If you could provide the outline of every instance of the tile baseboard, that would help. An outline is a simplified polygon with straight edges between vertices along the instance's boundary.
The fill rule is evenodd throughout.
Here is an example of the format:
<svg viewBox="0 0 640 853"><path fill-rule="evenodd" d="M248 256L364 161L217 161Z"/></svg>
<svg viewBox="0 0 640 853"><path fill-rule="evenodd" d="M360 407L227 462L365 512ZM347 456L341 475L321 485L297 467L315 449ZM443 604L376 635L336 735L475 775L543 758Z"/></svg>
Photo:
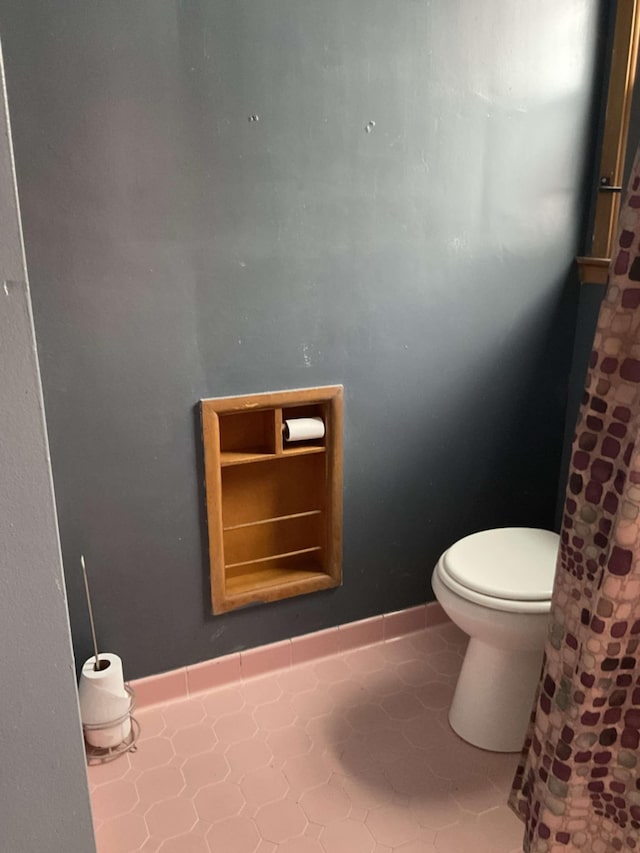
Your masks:
<svg viewBox="0 0 640 853"><path fill-rule="evenodd" d="M433 627L450 621L438 601L345 624L336 627L265 645L169 671L134 680L129 683L136 692L136 707L140 709L185 698L214 688L232 684L298 664L381 642L392 641L407 634Z"/></svg>

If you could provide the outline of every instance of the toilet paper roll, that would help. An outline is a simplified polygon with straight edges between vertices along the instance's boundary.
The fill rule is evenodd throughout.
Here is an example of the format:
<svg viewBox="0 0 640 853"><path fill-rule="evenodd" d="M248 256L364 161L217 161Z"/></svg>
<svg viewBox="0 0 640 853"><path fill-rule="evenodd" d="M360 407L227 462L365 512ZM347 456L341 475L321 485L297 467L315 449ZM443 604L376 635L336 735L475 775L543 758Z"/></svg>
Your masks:
<svg viewBox="0 0 640 853"><path fill-rule="evenodd" d="M130 698L124 687L122 662L118 655L103 652L99 658L101 669L94 670L95 657L90 657L84 664L82 668L79 687L79 700L82 723L88 726L106 726L99 729L85 728L85 737L90 745L101 748L109 748L117 746L129 736L131 729L131 722L128 714L130 707Z"/></svg>
<svg viewBox="0 0 640 853"><path fill-rule="evenodd" d="M321 417L309 417L305 418L288 419L284 421L284 436L287 441L299 441L322 438L325 434L325 426Z"/></svg>

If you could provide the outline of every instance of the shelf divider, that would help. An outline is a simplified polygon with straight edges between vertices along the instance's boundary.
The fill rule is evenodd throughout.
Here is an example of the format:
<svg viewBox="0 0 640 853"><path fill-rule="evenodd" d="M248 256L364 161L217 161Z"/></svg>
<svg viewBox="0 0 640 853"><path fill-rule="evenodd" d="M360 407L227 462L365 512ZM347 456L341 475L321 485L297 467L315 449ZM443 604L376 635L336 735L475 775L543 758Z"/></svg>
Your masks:
<svg viewBox="0 0 640 853"><path fill-rule="evenodd" d="M230 569L272 561L310 553L317 552L322 550L322 546L318 545L301 549L249 560L228 564L225 565L225 569Z"/></svg>
<svg viewBox="0 0 640 853"><path fill-rule="evenodd" d="M283 413L282 408L278 407L274 409L275 431L275 452L276 456L282 455L283 451Z"/></svg>
<svg viewBox="0 0 640 853"><path fill-rule="evenodd" d="M265 452L239 451L224 451L220 453L220 463L222 467L226 467L236 465L263 462L286 457L326 452L326 448L319 446L305 446L283 449L280 454Z"/></svg>
<svg viewBox="0 0 640 853"><path fill-rule="evenodd" d="M293 519L308 517L322 514L322 509L315 509L309 511L278 516L227 526L223 528L223 532L244 528L290 520Z"/></svg>

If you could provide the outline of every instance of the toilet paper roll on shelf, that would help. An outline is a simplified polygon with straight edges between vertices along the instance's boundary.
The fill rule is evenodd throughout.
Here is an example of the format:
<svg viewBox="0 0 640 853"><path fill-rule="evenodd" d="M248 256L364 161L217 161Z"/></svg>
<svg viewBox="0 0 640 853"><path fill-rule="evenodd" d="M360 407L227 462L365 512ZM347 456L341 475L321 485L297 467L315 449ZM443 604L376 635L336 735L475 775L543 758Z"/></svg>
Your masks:
<svg viewBox="0 0 640 853"><path fill-rule="evenodd" d="M291 442L319 439L325 437L325 425L322 417L307 417L301 418L286 419L283 426L284 436L285 440Z"/></svg>
<svg viewBox="0 0 640 853"><path fill-rule="evenodd" d="M127 740L131 734L131 696L125 686L121 659L117 654L101 653L99 657L99 668L95 669L96 661L95 656L90 657L83 665L80 678L79 691L79 701L82 721L86 740L90 746L100 749L113 749Z"/></svg>

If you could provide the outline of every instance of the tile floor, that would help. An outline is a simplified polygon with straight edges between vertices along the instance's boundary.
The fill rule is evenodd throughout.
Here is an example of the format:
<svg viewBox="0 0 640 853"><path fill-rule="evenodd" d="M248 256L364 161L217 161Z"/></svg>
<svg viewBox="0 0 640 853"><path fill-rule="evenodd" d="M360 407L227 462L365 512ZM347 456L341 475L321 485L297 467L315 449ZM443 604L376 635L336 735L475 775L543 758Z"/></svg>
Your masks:
<svg viewBox="0 0 640 853"><path fill-rule="evenodd" d="M521 825L504 804L518 757L484 752L465 744L449 729L446 712L464 650L464 636L449 623L396 639L318 660L137 713L143 731L137 752L107 765L88 770L99 853L373 853L516 853L521 850Z"/></svg>

